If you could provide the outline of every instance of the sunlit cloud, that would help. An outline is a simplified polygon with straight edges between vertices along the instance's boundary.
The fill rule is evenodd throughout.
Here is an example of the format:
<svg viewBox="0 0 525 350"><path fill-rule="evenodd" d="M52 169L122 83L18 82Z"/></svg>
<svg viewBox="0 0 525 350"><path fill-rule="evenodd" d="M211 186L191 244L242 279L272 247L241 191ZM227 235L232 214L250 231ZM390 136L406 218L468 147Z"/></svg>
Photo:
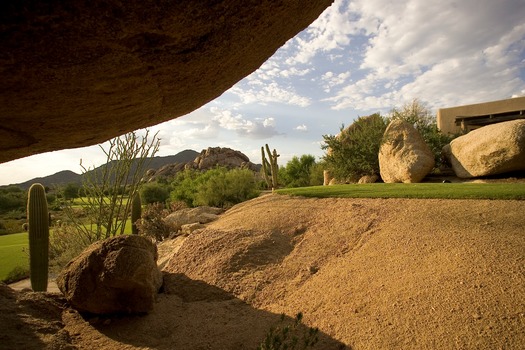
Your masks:
<svg viewBox="0 0 525 350"><path fill-rule="evenodd" d="M304 124L302 124L298 126L294 129L301 132L307 132L308 130L307 126Z"/></svg>

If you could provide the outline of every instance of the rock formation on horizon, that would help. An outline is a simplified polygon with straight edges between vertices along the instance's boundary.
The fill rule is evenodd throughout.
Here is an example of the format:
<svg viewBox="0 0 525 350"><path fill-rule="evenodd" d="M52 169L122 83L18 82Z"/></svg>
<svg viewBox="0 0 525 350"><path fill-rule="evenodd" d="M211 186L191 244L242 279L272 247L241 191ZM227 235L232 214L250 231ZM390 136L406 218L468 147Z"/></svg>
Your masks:
<svg viewBox="0 0 525 350"><path fill-rule="evenodd" d="M260 171L261 165L252 163L244 153L225 147L209 147L209 148L202 150L200 154L192 161L184 163L177 163L165 165L156 171L152 169L147 172L147 177L146 181L154 181L160 178L170 178L176 176L177 173L186 169L192 169L202 171L206 171L214 168L218 166L231 169L238 168L243 168L258 172Z"/></svg>

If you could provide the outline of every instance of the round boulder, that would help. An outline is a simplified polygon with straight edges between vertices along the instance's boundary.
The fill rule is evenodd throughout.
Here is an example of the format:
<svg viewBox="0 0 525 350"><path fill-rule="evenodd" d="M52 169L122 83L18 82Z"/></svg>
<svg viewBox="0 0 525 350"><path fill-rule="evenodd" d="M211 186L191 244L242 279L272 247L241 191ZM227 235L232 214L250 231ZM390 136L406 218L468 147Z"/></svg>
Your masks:
<svg viewBox="0 0 525 350"><path fill-rule="evenodd" d="M485 126L457 138L443 148L443 153L447 158L457 176L461 178L469 178L502 174L508 172L525 170L525 120L514 120Z"/></svg>
<svg viewBox="0 0 525 350"><path fill-rule="evenodd" d="M380 148L379 157L380 175L385 183L395 183L399 182L406 183L415 183L419 182L431 171L435 164L434 155L418 131L413 126L406 122L401 120L393 120L388 126L384 133L383 142Z"/></svg>
<svg viewBox="0 0 525 350"><path fill-rule="evenodd" d="M142 236L126 235L112 238L94 243L68 264L57 278L57 285L71 305L79 311L97 314L130 313L145 313L152 310L158 291L162 285L162 275L157 266L157 247L151 240Z"/></svg>

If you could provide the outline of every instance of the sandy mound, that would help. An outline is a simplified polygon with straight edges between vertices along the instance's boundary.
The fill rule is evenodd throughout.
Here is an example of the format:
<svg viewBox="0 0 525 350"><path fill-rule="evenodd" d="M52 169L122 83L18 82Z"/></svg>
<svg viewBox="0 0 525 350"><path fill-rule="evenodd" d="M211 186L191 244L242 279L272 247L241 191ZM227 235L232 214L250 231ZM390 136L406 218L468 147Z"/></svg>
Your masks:
<svg viewBox="0 0 525 350"><path fill-rule="evenodd" d="M93 318L65 309L60 318L56 312L46 318L37 312L38 307L14 301L34 298L32 293L0 292L2 310L18 308L13 320L7 320L5 312L0 313L0 323L11 322L16 325L0 336L0 348L39 348L51 343L53 350L73 346L82 349L102 348L107 349L255 349L282 312L291 317L301 310L305 314L305 325L319 327L321 340L316 349L423 349L427 348L444 349L518 349L525 341L525 201L416 200L382 199L309 199L267 195L234 207L205 229L162 249L169 257L164 259L165 293L160 294L154 312L146 316ZM16 329L38 321L55 325L51 333L61 336L46 335L36 326L27 330L30 340L38 339L37 346L30 346L17 336ZM60 306L61 299L56 296L49 301Z"/></svg>

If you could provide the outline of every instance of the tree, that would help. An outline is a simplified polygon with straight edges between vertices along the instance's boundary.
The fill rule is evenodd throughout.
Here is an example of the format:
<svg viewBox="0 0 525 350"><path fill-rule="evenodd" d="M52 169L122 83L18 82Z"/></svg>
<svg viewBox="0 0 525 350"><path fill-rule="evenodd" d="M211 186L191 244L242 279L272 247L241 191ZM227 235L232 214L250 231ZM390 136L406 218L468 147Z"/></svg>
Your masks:
<svg viewBox="0 0 525 350"><path fill-rule="evenodd" d="M167 185L163 185L156 182L153 182L142 185L140 192L141 198L144 204L161 203L165 203L170 196L170 192Z"/></svg>
<svg viewBox="0 0 525 350"><path fill-rule="evenodd" d="M307 154L308 155L303 155L299 158L295 156L287 163L285 167L281 167L279 170L279 175L284 186L287 187L303 187L311 185L311 174L312 170L316 164L315 156Z"/></svg>
<svg viewBox="0 0 525 350"><path fill-rule="evenodd" d="M386 120L378 113L365 117L360 117L352 124L346 128L342 126L338 135L323 135L324 141L323 149L328 150L323 159L326 163L326 167L333 177L341 181L350 181L354 182L364 175L368 175L379 174L379 165L378 154L382 138L387 125Z"/></svg>
<svg viewBox="0 0 525 350"><path fill-rule="evenodd" d="M78 184L74 183L69 183L63 188L62 192L64 199L68 200L72 199L77 198L79 197L79 193L80 187Z"/></svg>
<svg viewBox="0 0 525 350"><path fill-rule="evenodd" d="M0 188L0 213L6 213L13 210L24 211L26 204L26 195L24 191L18 187L14 186L8 186L10 187Z"/></svg>

